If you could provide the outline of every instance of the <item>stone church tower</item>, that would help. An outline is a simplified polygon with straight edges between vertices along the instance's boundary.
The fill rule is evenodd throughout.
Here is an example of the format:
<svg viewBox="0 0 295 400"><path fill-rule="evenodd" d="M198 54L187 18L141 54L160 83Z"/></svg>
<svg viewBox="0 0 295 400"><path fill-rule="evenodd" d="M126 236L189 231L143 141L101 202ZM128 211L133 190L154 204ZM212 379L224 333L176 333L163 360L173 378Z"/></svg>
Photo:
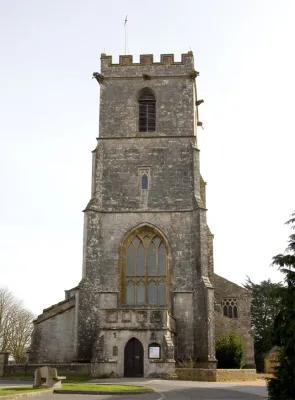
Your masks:
<svg viewBox="0 0 295 400"><path fill-rule="evenodd" d="M213 267L213 237L207 225L205 183L201 177L197 140L198 112L193 53L182 54L181 62L175 62L172 54L161 55L161 62L153 62L153 55L141 55L139 64L133 63L132 56L120 56L119 64L112 64L112 56L101 55L101 73L93 74L100 85L100 123L98 143L93 153L92 186L91 198L85 210L83 269L82 280L76 288L66 291L66 300L47 309L36 319L31 349L30 362L91 362L93 377L113 373L121 376L166 376L175 370L175 359L194 358L197 366L210 369L216 367L215 352L216 333L238 331L244 339L247 365L253 364L253 340L250 330L250 294L244 289L214 274Z"/></svg>

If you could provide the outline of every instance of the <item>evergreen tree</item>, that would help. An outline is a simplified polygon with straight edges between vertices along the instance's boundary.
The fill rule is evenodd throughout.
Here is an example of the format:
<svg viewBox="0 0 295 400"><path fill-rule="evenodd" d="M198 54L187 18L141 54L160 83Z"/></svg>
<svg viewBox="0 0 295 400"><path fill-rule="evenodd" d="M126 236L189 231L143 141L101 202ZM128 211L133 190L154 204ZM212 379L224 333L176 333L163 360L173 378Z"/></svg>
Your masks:
<svg viewBox="0 0 295 400"><path fill-rule="evenodd" d="M231 369L240 369L244 364L244 346L242 341L236 333L233 332L229 335L225 334L221 334L216 343L216 357L218 361L218 368Z"/></svg>
<svg viewBox="0 0 295 400"><path fill-rule="evenodd" d="M248 277L244 285L244 287L252 292L251 313L251 324L254 329L255 335L254 341L255 357L255 363L258 371L263 372L264 368L264 359L266 354L273 346L273 340L272 336L274 321L281 308L281 298L277 290L284 286L280 283L273 283L270 279L262 281L259 283L255 283Z"/></svg>
<svg viewBox="0 0 295 400"><path fill-rule="evenodd" d="M273 258L273 264L278 266L281 271L285 276L284 280L287 285L279 289L279 293L282 301L281 310L276 317L274 325L274 337L275 343L281 348L279 354L277 367L276 365L274 377L268 380L269 400L295 400L295 235L294 233L289 236L288 246L284 254L279 254ZM290 220L285 224L291 224L293 229L295 229L295 213L293 213Z"/></svg>

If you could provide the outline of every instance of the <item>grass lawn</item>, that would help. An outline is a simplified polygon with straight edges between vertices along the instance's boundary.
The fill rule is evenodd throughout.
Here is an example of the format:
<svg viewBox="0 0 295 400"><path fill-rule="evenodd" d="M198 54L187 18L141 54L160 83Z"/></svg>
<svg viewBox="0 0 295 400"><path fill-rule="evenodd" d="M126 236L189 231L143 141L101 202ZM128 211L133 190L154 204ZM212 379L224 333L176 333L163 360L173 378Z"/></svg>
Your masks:
<svg viewBox="0 0 295 400"><path fill-rule="evenodd" d="M85 382L89 381L93 379L91 376L82 376L68 375L64 374L66 375L66 380L62 380L62 382Z"/></svg>
<svg viewBox="0 0 295 400"><path fill-rule="evenodd" d="M78 390L91 391L112 392L131 392L131 391L135 392L142 391L151 390L150 388L142 386L125 385L111 384L63 384L61 389L57 389L60 390Z"/></svg>
<svg viewBox="0 0 295 400"><path fill-rule="evenodd" d="M0 397L3 396L19 394L23 393L36 392L45 390L49 390L47 389L33 389L32 386L22 386L24 387L6 388L1 388L0 391Z"/></svg>
<svg viewBox="0 0 295 400"><path fill-rule="evenodd" d="M112 392L143 392L151 389L147 387L141 386L124 385L110 384L95 384L75 383L77 384L71 383L73 384L63 384L62 388L58 388L58 390L70 390L89 391ZM0 388L0 397L3 396L11 395L49 390L47 388L37 389L32 388L32 386L21 386L23 387L5 388Z"/></svg>

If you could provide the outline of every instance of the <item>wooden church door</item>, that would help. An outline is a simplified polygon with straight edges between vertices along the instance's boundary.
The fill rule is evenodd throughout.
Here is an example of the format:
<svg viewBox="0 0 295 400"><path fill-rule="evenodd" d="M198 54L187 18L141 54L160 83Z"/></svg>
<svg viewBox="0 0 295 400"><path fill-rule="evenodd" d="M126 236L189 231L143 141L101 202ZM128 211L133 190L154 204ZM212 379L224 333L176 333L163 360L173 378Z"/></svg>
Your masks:
<svg viewBox="0 0 295 400"><path fill-rule="evenodd" d="M135 338L131 338L127 343L125 347L124 354L124 377L143 377L143 347L140 341Z"/></svg>

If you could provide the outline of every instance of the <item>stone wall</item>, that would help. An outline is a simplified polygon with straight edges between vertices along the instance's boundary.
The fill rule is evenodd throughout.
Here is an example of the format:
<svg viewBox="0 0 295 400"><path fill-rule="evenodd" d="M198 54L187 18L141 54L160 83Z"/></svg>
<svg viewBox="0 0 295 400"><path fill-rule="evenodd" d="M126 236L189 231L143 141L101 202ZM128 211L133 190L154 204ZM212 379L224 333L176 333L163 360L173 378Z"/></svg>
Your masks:
<svg viewBox="0 0 295 400"><path fill-rule="evenodd" d="M171 360L170 361L164 360L145 360L144 367L144 377L149 378L160 378L165 379L171 374L175 374L175 362ZM124 377L123 372L120 360L110 360L106 362L95 363L91 363L91 376L94 378L101 378L120 377Z"/></svg>
<svg viewBox="0 0 295 400"><path fill-rule="evenodd" d="M47 309L43 310L43 314L39 315L37 319L34 322L34 330L32 338L32 342L29 355L29 362L32 363L36 362L40 363L57 362L70 362L74 359L75 353L75 335L76 322L75 303L76 305L75 297L70 298Z"/></svg>
<svg viewBox="0 0 295 400"><path fill-rule="evenodd" d="M251 368L255 367L254 352L254 334L251 328L251 317L250 313L251 301L251 292L226 279L214 274L215 298L215 341L223 333L229 334L234 331L240 336L243 341L244 345L245 361L246 367ZM224 316L221 304L223 298L236 298L238 305L238 319L233 319Z"/></svg>
<svg viewBox="0 0 295 400"><path fill-rule="evenodd" d="M256 369L216 369L218 370L195 368L176 368L175 372L178 376L178 380L197 381L224 382L226 381L230 382L237 381L251 381L256 380Z"/></svg>
<svg viewBox="0 0 295 400"><path fill-rule="evenodd" d="M207 319L209 310L211 314L210 322L214 322L214 306L213 301L207 301L207 291L210 290L200 276L206 276L206 250L205 243L203 243L203 251L200 255L200 247L195 245L202 240L207 239L207 228L204 221L201 222L202 227L198 229L199 223L198 211L168 212L100 213L93 210L88 210L86 215L88 228L86 237L87 255L84 267L84 276L80 286L79 321L79 342L80 346L79 359L85 356L87 360L91 360L92 347L96 339L104 317L105 309L122 308L120 297L121 289L121 247L124 242L124 238L134 227L149 226L159 231L167 240L170 250L170 269L169 274L171 299L168 305L177 322L179 353L199 357L205 357L212 352L212 337L210 352L208 354L208 342ZM201 236L197 231L205 229L205 234ZM213 336L212 330L208 333Z"/></svg>
<svg viewBox="0 0 295 400"><path fill-rule="evenodd" d="M279 351L279 347L276 346L270 350L266 355L264 359L264 373L271 374L273 374L275 366L277 366L278 362Z"/></svg>
<svg viewBox="0 0 295 400"><path fill-rule="evenodd" d="M219 307L219 310L222 315L221 303L223 298L236 298L238 302L238 319L241 324L251 330L251 321L250 316L252 295L250 291L216 274L215 273L213 278L215 290L215 303L216 307Z"/></svg>
<svg viewBox="0 0 295 400"><path fill-rule="evenodd" d="M131 56L121 56L119 65L113 64L110 56L102 55L101 73L103 77L100 87L100 129L98 143L93 156L92 197L85 210L83 278L80 287L78 335L78 360L90 360L93 346L102 329L105 308L122 308L122 264L124 239L134 230L144 226L151 227L163 237L169 249L169 266L168 281L170 296L168 303L170 311L177 321L177 351L180 357L193 357L202 362L215 357L213 287L208 278L208 231L206 219L204 182L201 178L199 164L199 151L196 146L196 94L195 81L189 76L194 70L192 52L182 56L182 62L175 63L171 55L161 55L161 63L154 63L151 56L142 55L140 64L134 64ZM139 132L138 121L138 95L143 88L148 88L154 93L156 101L156 132ZM144 193L141 189L140 170L143 166L149 170L149 187ZM141 326L133 325L133 333ZM149 75L150 79L144 79L143 74Z"/></svg>
<svg viewBox="0 0 295 400"><path fill-rule="evenodd" d="M194 208L193 153L194 137L174 137L170 138L150 137L146 136L137 138L122 138L118 140L111 137L106 140L100 138L96 149L95 194L90 207L103 212L133 212L140 211L144 208L148 210L165 212L175 210L186 210ZM150 168L150 174L148 194L146 204L142 202L141 180L139 178L139 168L144 166Z"/></svg>
<svg viewBox="0 0 295 400"><path fill-rule="evenodd" d="M233 381L251 381L256 380L256 369L217 369L216 372L216 382Z"/></svg>
<svg viewBox="0 0 295 400"><path fill-rule="evenodd" d="M193 71L193 58L192 54L186 54L183 58L183 62L167 65L161 65L158 63L148 65L144 64L132 64L128 63L119 65L111 65L111 57L107 56L102 56L101 72L105 79L104 83L100 87L100 138L115 136L119 137L146 136L150 134L146 133L140 133L138 127L138 93L142 88L149 87L155 93L156 101L156 132L151 133L151 136L194 135L195 110L194 99L194 81L188 78L188 74ZM149 75L152 79L148 80L143 80L143 74Z"/></svg>
<svg viewBox="0 0 295 400"><path fill-rule="evenodd" d="M124 329L120 327L107 330L101 330L100 335L93 347L92 364L92 373L94 377L99 377L109 375L123 377L124 375L124 354L125 344L133 337L137 338L143 346L143 366L144 376L148 377L152 374L154 375L158 371L160 376L164 374L164 366L169 367L169 371L165 372L174 372L174 360L168 359L169 355L169 352L167 348L166 337L170 338L170 332L160 328L154 330L150 329L135 330L135 326ZM157 343L160 347L161 359L153 360L148 358L148 348L151 343Z"/></svg>
<svg viewBox="0 0 295 400"><path fill-rule="evenodd" d="M245 366L249 368L255 367L254 354L254 348L253 333L248 328L243 326L240 322L223 316L219 313L215 312L216 336L216 341L222 333L230 334L232 332L236 332L242 340L244 344Z"/></svg>
<svg viewBox="0 0 295 400"><path fill-rule="evenodd" d="M59 375L68 376L91 376L91 363L84 364L80 363L67 363L69 364L61 363L55 363L53 364L48 363L44 364L6 364L4 370L4 376L24 376L33 377L35 369L45 365L49 366L53 368L56 368Z"/></svg>
<svg viewBox="0 0 295 400"><path fill-rule="evenodd" d="M0 377L4 376L4 373L5 367L8 363L9 353L4 351L0 351Z"/></svg>
<svg viewBox="0 0 295 400"><path fill-rule="evenodd" d="M179 380L192 381L204 381L215 382L216 380L216 370L211 369L193 368L176 368L175 371L177 375Z"/></svg>

